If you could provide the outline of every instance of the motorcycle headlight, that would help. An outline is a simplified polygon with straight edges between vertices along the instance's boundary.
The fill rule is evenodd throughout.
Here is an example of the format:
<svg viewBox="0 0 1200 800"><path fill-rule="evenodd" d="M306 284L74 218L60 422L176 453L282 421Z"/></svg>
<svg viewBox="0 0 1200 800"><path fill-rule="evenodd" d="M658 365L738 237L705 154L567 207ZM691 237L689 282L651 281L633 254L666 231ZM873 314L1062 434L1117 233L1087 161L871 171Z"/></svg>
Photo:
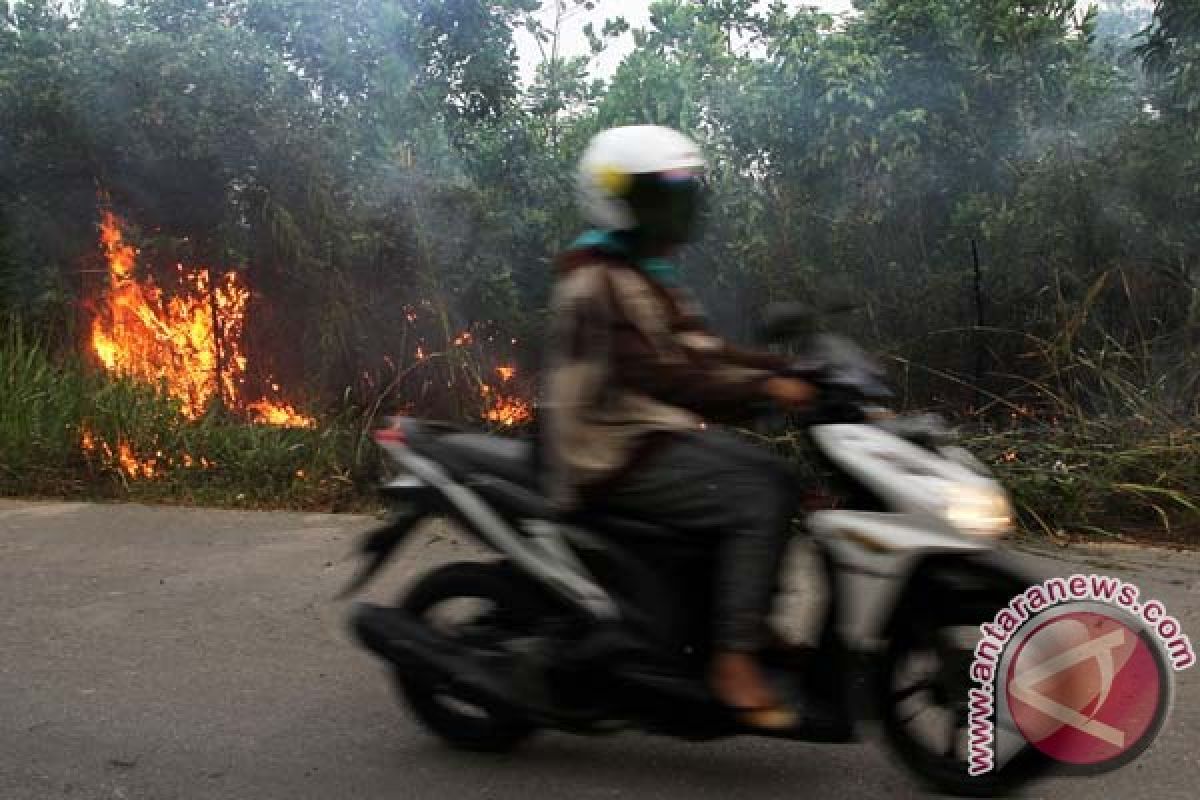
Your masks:
<svg viewBox="0 0 1200 800"><path fill-rule="evenodd" d="M1011 504L1003 491L991 488L964 486L956 486L949 491L943 511L943 515L951 524L964 533L981 536L998 537L1012 532L1014 528L1014 514Z"/></svg>

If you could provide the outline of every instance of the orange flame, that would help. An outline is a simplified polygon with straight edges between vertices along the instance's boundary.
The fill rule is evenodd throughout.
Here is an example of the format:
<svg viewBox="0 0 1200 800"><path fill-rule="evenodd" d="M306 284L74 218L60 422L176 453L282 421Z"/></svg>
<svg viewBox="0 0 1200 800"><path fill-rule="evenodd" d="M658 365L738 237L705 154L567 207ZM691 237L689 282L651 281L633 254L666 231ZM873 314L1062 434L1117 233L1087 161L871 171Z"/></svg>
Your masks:
<svg viewBox="0 0 1200 800"><path fill-rule="evenodd" d="M139 280L135 274L136 249L124 241L119 218L107 209L101 214L101 240L109 271L109 291L91 324L91 343L95 354L108 370L163 387L169 395L180 401L183 413L192 420L201 416L216 398L231 409L247 413L256 421L279 426L313 427L316 422L285 403L264 398L247 404L241 393L248 362L240 346L250 292L233 272L214 277L209 268L177 266L178 290L168 297L149 277Z"/></svg>
<svg viewBox="0 0 1200 800"><path fill-rule="evenodd" d="M488 421L509 427L528 422L532 417L532 411L529 402L521 398L500 396L492 407L485 411L484 418Z"/></svg>
<svg viewBox="0 0 1200 800"><path fill-rule="evenodd" d="M484 383L480 388L481 394L486 398L494 397L484 412L484 419L490 422L509 427L525 423L532 419L532 408L530 403L525 399L512 395L505 394ZM500 366L495 369L504 384L510 381L518 374L516 368L512 366Z"/></svg>
<svg viewBox="0 0 1200 800"><path fill-rule="evenodd" d="M315 426L315 420L298 412L291 406L282 402L273 403L267 400L263 399L246 405L246 410L251 413L253 419L258 422L269 425L283 427L303 427L310 428Z"/></svg>
<svg viewBox="0 0 1200 800"><path fill-rule="evenodd" d="M106 441L85 428L81 432L81 447L88 456L98 456L106 466L115 467L130 478L154 479L162 474L160 463L161 453L157 453L155 457L139 459L129 444L122 440L118 440L116 453ZM190 456L184 455L185 463L190 466L191 460ZM206 460L206 466L210 465Z"/></svg>

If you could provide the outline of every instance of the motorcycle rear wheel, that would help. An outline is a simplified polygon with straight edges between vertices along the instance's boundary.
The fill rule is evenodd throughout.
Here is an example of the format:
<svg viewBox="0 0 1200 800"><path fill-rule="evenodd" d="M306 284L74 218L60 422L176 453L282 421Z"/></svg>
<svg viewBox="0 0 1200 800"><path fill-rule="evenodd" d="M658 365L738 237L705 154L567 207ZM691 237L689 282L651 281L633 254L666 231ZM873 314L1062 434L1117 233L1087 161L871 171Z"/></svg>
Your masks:
<svg viewBox="0 0 1200 800"><path fill-rule="evenodd" d="M436 628L443 634L463 640L466 646L487 646L471 628L472 624L487 629L486 636L493 636L498 626L517 635L533 626L543 613L536 593L504 562L465 562L444 565L421 578L398 602L400 609ZM396 670L394 680L404 701L423 726L455 748L480 752L506 752L516 747L535 732L535 725L501 709L456 697L447 687L415 683ZM436 619L436 613L448 605L462 601L477 603L484 608L481 614L447 625Z"/></svg>

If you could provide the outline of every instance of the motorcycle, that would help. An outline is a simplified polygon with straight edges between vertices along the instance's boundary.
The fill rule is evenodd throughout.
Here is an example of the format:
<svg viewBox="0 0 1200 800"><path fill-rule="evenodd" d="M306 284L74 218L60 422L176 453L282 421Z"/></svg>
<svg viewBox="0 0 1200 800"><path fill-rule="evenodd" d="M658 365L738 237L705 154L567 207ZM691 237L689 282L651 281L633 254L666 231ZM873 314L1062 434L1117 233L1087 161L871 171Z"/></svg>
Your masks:
<svg viewBox="0 0 1200 800"><path fill-rule="evenodd" d="M347 596L365 586L425 519L450 518L498 557L447 564L421 577L392 607L361 603L352 610L351 627L358 640L385 662L408 709L428 729L456 748L508 751L542 728L589 735L631 729L696 741L746 734L827 743L851 742L878 727L889 750L922 781L941 792L988 797L1008 792L1046 772L1048 761L1020 737L997 734L997 769L979 776L968 775L968 673L980 625L1029 584L998 542L1014 525L1008 496L982 463L954 443L937 417L881 415L876 404L888 397L882 371L854 342L831 334L806 332L803 360L790 372L818 385L820 402L800 420L805 437L839 489L837 506L808 513L803 522L823 578L824 599L815 646L773 645L760 657L774 684L799 710L800 724L776 733L746 728L707 688L714 555L711 548L660 526L595 510L562 518L539 493L532 446L520 439L466 432L444 424L402 417L374 435L399 474L381 487L392 514L359 545L365 563L346 589ZM809 325L802 313L783 310L767 325L769 338L784 339Z"/></svg>

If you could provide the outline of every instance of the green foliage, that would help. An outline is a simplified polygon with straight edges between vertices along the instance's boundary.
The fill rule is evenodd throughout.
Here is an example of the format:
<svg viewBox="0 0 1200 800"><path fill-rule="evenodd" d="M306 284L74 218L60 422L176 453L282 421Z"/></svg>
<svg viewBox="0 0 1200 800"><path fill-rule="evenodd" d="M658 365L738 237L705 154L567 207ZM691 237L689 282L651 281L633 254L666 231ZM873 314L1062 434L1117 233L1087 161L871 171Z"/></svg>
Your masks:
<svg viewBox="0 0 1200 800"><path fill-rule="evenodd" d="M87 374L77 363L57 364L38 340L30 338L13 320L0 323L0 493L76 495L256 506L329 508L362 502L361 487L369 485L374 473L373 451L361 446L362 423L353 413L330 417L317 429L287 429L248 424L217 414L192 422L181 414L177 403L164 397L154 387Z"/></svg>
<svg viewBox="0 0 1200 800"><path fill-rule="evenodd" d="M31 474L54 475L79 459L78 423L82 416L83 382L78 373L69 374L54 364L40 341L30 337L15 321L0 317L0 400L0 485L26 481Z"/></svg>
<svg viewBox="0 0 1200 800"><path fill-rule="evenodd" d="M1002 480L1011 489L1028 530L1053 537L1090 535L1142 537L1146 535L1172 543L1194 542L1200 528L1200 438L1194 429L1155 430L1123 422L1117 423L1094 422L1063 428L1016 427L1012 430L974 434L965 443L995 467Z"/></svg>
<svg viewBox="0 0 1200 800"><path fill-rule="evenodd" d="M574 164L591 134L611 124L658 123L682 128L704 142L712 167L706 238L682 255L684 269L724 331L745 337L759 307L770 300L850 295L864 307L843 325L893 358L906 405L945 407L985 428L1015 409L1074 421L1084 448L1128 420L1150 419L1156 432L1194 423L1200 386L1200 124L1200 29L1194 1L1157 0L1152 17L1131 2L1092 5L1078 0L864 0L843 19L783 2L659 0L643 29L599 17L587 0L136 0L90 0L71 10L44 0L0 4L0 309L16 309L54 357L40 368L65 370L81 398L101 397L71 364L82 304L102 293L96 244L98 193L130 222L141 269L157 274L181 261L237 270L253 292L246 336L253 382L272 374L294 394L360 410L402 406L446 414L475 412L461 394L484 368L449 346L460 330L483 323L497 357L534 365L553 254L579 232L572 187ZM292 445L343 472L359 468L314 433L247 431L220 420L175 428L131 387L108 389L133 411L97 416L131 421L109 435L135 436L146 452L175 452L212 427L212 448L253 446L275 492L287 485ZM20 443L23 463L65 464L75 433L55 434L48 420ZM517 81L516 31L532 36L542 55L528 87ZM634 46L608 80L593 75L594 61L619 37ZM1062 507L1083 510L1120 482L1117 471ZM565 52L563 31L584 19L587 52ZM239 458L223 455L228 475L240 481ZM22 400L22 414L53 414ZM54 412L82 420L87 408Z"/></svg>
<svg viewBox="0 0 1200 800"><path fill-rule="evenodd" d="M1200 111L1200 7L1188 0L1156 0L1152 24L1142 32L1143 41L1135 50L1143 59L1147 68L1164 86L1164 98L1169 109L1193 120Z"/></svg>

